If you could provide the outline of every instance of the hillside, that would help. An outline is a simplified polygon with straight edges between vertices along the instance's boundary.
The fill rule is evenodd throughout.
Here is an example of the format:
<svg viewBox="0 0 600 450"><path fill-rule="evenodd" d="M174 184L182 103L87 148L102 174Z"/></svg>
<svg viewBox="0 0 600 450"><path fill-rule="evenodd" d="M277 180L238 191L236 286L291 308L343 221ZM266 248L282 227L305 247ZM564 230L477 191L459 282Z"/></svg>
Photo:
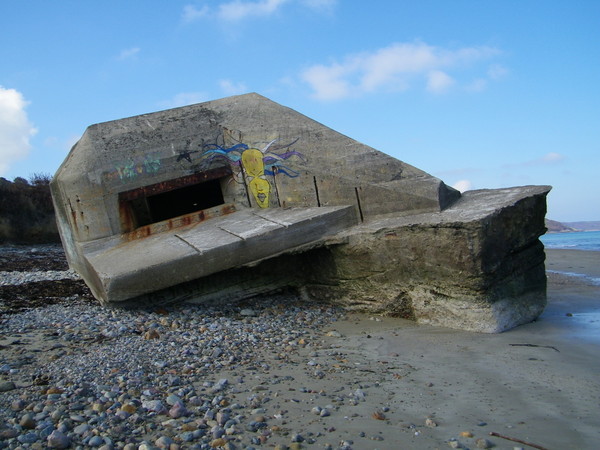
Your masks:
<svg viewBox="0 0 600 450"><path fill-rule="evenodd" d="M591 221L569 222L560 222L548 219L546 219L546 225L549 233L575 232L584 231L600 231L600 221Z"/></svg>
<svg viewBox="0 0 600 450"><path fill-rule="evenodd" d="M29 180L19 177L12 182L0 177L0 243L25 244L34 244L54 242L59 242L59 238L49 186L50 176L42 175L35 175Z"/></svg>
<svg viewBox="0 0 600 450"><path fill-rule="evenodd" d="M581 221L579 222L563 222L563 225L574 229L578 231L600 231L600 221Z"/></svg>
<svg viewBox="0 0 600 450"><path fill-rule="evenodd" d="M571 228L560 222L548 219L547 218L545 222L549 233L570 232L576 231L575 229Z"/></svg>

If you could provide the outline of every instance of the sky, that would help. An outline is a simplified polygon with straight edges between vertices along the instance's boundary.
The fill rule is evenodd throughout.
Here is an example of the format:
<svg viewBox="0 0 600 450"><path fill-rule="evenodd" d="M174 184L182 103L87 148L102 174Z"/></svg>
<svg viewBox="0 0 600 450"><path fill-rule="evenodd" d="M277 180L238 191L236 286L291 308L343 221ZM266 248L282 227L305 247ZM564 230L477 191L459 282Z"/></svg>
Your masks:
<svg viewBox="0 0 600 450"><path fill-rule="evenodd" d="M0 177L11 179L39 174L53 175L85 129L93 124L254 91L308 116L333 129L429 173L460 190L507 187L533 184L554 186L548 198L548 218L565 222L600 219L600 0L420 0L416 1L306 0L163 0L95 1L0 0Z"/></svg>

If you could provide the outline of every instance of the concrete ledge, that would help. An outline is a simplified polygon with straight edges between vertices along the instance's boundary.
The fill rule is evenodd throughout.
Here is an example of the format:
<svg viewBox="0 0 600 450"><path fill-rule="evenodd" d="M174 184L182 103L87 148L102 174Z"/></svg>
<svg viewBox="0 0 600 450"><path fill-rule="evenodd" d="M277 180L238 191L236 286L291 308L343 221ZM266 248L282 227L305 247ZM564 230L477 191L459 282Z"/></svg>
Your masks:
<svg viewBox="0 0 600 450"><path fill-rule="evenodd" d="M293 249L298 246L319 241L355 224L356 220L353 207L325 207L321 208L274 209L265 211L248 209L187 227L183 227L146 238L116 243L114 238L91 243L83 247L83 255L96 277L87 277L86 282L92 285L103 303L121 302L145 294L211 275L215 273L264 259Z"/></svg>

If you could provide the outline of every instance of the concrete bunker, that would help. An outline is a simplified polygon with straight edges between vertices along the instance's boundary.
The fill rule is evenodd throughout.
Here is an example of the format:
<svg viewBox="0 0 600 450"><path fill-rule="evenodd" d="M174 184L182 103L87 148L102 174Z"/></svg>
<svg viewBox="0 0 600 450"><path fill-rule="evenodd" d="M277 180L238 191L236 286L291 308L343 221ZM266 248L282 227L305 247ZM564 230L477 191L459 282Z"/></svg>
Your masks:
<svg viewBox="0 0 600 450"><path fill-rule="evenodd" d="M134 305L178 301L231 301L286 287L296 288L309 297L327 298L351 308L407 316L419 322L485 332L498 332L535 319L545 306L544 251L538 237L544 233L545 198L550 188L543 185L460 193L429 174L338 133L290 109L254 93L89 126L62 164L51 184L60 233L70 266L79 272L100 302L109 305Z"/></svg>

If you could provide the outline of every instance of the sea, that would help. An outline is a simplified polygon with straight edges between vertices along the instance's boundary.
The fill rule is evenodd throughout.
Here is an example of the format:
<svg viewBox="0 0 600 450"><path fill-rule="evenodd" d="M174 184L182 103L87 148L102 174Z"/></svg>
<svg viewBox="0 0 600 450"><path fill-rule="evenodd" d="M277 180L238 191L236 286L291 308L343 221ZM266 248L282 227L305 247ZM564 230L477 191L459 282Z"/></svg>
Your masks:
<svg viewBox="0 0 600 450"><path fill-rule="evenodd" d="M547 249L568 249L592 251L600 251L600 231L589 231L585 232L575 232L553 233L548 233L539 238Z"/></svg>

